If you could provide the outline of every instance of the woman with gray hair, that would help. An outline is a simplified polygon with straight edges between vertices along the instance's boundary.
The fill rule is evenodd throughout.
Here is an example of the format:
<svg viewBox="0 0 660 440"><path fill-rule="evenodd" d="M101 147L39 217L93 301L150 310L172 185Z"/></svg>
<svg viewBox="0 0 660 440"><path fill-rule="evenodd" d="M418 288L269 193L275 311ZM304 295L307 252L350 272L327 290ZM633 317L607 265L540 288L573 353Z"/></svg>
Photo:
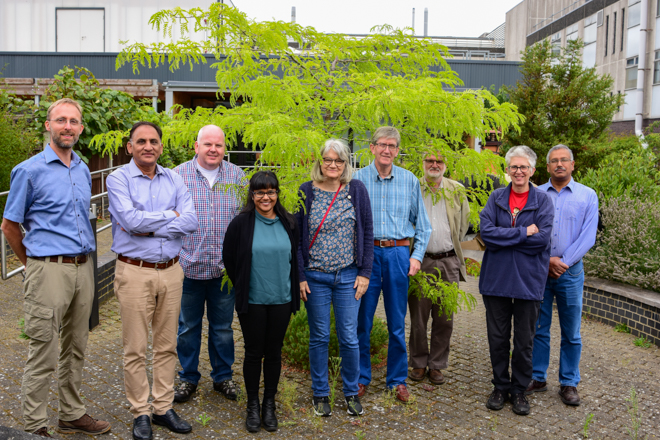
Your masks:
<svg viewBox="0 0 660 440"><path fill-rule="evenodd" d="M366 188L362 182L353 179L348 147L340 140L330 138L320 150L311 170L311 181L302 184L299 189L304 200L304 207L296 213L301 233L299 252L300 295L306 306L310 331L309 348L310 368L312 377L313 407L316 415L329 416L333 413L329 403L328 364L328 349L330 338L331 305L333 306L341 359L341 373L347 410L350 415L364 414L358 397L359 359L359 347L357 333L358 313L362 296L367 289L372 268L374 243L371 206Z"/></svg>
<svg viewBox="0 0 660 440"><path fill-rule="evenodd" d="M546 193L535 188L529 181L535 170L536 155L528 146L516 146L507 152L505 158L511 182L506 188L497 189L492 193L480 215L481 236L487 247L483 258L479 287L486 310L486 319L494 389L485 405L490 409L499 411L510 398L515 414L528 415L531 408L524 393L532 378L532 351L535 332L535 325L544 293L550 258L550 244L554 215L553 204ZM512 320L514 327L513 338L514 350L510 351ZM509 362L511 366L511 377L509 373Z"/></svg>

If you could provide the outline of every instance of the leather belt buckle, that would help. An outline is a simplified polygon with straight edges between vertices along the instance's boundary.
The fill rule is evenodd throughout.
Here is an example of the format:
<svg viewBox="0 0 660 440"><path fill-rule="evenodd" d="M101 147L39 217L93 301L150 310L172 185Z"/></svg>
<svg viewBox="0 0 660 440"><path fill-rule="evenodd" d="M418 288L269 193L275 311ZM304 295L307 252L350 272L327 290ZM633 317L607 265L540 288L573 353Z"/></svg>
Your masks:
<svg viewBox="0 0 660 440"><path fill-rule="evenodd" d="M379 242L379 247L390 247L388 243L390 242L390 240L386 240L380 239Z"/></svg>

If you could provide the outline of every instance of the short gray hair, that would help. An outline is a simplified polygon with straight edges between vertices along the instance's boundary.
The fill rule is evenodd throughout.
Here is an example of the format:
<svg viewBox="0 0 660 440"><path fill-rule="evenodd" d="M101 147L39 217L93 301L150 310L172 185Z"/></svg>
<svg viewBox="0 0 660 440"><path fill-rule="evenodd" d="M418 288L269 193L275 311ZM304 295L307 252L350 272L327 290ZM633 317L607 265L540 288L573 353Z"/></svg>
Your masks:
<svg viewBox="0 0 660 440"><path fill-rule="evenodd" d="M568 151L570 155L570 160L574 162L574 157L571 149L567 146L563 144L559 144L554 146L548 151L546 158L546 163L550 163L550 157L551 153L555 151L560 149L564 149Z"/></svg>
<svg viewBox="0 0 660 440"><path fill-rule="evenodd" d="M401 137L399 131L394 127L388 126L384 126L378 128L374 133L372 137L371 144L374 145L378 142L378 140L382 138L391 139L395 139L396 141L397 147L399 147L401 142Z"/></svg>
<svg viewBox="0 0 660 440"><path fill-rule="evenodd" d="M321 163L326 153L331 150L335 152L344 163L344 169L340 178L340 182L343 184L350 182L352 178L353 169L350 163L350 156L348 146L343 140L337 139L330 139L325 142L324 146L319 149L319 157L314 162L310 174L312 181L321 182L325 180L325 176L322 174Z"/></svg>
<svg viewBox="0 0 660 440"><path fill-rule="evenodd" d="M516 146L510 149L506 154L505 159L507 167L509 166L512 158L517 157L522 157L527 159L531 167L535 168L537 157L536 153L532 149L524 145Z"/></svg>

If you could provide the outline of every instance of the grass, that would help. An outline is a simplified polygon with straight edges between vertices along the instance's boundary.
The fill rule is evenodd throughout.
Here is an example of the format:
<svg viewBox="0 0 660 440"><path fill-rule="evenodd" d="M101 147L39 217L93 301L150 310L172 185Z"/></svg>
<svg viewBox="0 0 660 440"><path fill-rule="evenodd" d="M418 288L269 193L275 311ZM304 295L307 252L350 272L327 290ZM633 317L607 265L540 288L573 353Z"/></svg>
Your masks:
<svg viewBox="0 0 660 440"><path fill-rule="evenodd" d="M493 416L490 422L490 427L489 427L491 431L495 432L497 428L498 422L498 418L497 416Z"/></svg>
<svg viewBox="0 0 660 440"><path fill-rule="evenodd" d="M631 329L629 328L627 324L623 323L619 323L614 327L614 331L616 332L627 333L631 333Z"/></svg>
<svg viewBox="0 0 660 440"><path fill-rule="evenodd" d="M337 393L336 385L340 374L341 368L341 357L331 357L330 360L329 370L330 382L330 398L329 398L331 410L334 410L334 406Z"/></svg>
<svg viewBox="0 0 660 440"><path fill-rule="evenodd" d="M24 318L20 318L18 321L18 324L20 332L19 337L20 339L29 340L30 338L25 332L24 330L25 324Z"/></svg>
<svg viewBox="0 0 660 440"><path fill-rule="evenodd" d="M295 382L284 379L280 380L279 398L280 402L288 414L293 414L297 411L294 406L296 402L297 398L297 383Z"/></svg>
<svg viewBox="0 0 660 440"><path fill-rule="evenodd" d="M198 416L198 417L196 420L204 427L206 427L211 419L211 417L207 414L205 412Z"/></svg>
<svg viewBox="0 0 660 440"><path fill-rule="evenodd" d="M583 427L583 429L582 434L585 439L589 437L588 433L590 425L595 414L591 413L586 417Z"/></svg>
<svg viewBox="0 0 660 440"><path fill-rule="evenodd" d="M639 404L636 390L633 386L630 391L630 397L625 399L627 403L628 411L631 421L630 427L626 427L627 432L632 440L637 440L641 439L639 432L642 424L641 419L641 415L639 411ZM648 439L648 435L644 438Z"/></svg>
<svg viewBox="0 0 660 440"><path fill-rule="evenodd" d="M648 348L652 346L652 342L648 341L646 337L639 337L634 340L634 345L640 347L644 348Z"/></svg>

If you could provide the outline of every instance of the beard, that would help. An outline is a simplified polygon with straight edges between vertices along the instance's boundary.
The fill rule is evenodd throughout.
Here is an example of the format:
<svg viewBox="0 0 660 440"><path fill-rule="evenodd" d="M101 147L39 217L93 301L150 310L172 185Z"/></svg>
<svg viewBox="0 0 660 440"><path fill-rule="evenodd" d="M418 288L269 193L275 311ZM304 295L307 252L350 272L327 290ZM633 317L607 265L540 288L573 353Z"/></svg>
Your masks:
<svg viewBox="0 0 660 440"><path fill-rule="evenodd" d="M443 177L446 171L446 168L441 171L439 171L425 170L425 177L430 180L433 180L438 179Z"/></svg>
<svg viewBox="0 0 660 440"><path fill-rule="evenodd" d="M51 132L51 142L60 148L65 149L70 149L77 143L79 139L79 135L76 135L75 132L66 132L63 134L71 135L72 137L71 141L64 141L62 138L62 132L59 133L55 132Z"/></svg>

